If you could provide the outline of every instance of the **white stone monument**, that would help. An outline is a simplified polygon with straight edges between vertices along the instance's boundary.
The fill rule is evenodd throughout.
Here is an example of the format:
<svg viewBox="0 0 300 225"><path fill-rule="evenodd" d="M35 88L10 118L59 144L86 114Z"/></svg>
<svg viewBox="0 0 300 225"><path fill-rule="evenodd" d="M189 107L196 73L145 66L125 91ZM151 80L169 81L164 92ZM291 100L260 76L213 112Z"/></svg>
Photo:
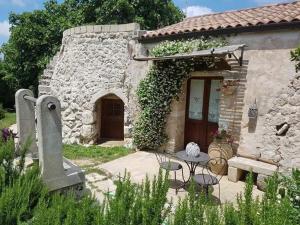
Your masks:
<svg viewBox="0 0 300 225"><path fill-rule="evenodd" d="M33 98L33 94L32 91L25 89L21 89L16 92L15 96L16 110L17 124L19 143L20 145L24 145L27 141L30 141L29 151L31 155L34 159L38 157L38 150L36 142L36 138L35 117L35 110L34 101L30 101L25 99L24 97L29 97Z"/></svg>
<svg viewBox="0 0 300 225"><path fill-rule="evenodd" d="M32 92L23 88L16 93L18 134L20 138L20 144L25 143L28 138L31 138L32 142L30 149L32 155L38 156L42 179L50 191L70 188L74 189L79 195L84 189L85 177L83 171L77 166L72 163L68 160L63 158L62 151L62 134L61 111L60 101L55 97L47 95L43 95L37 99L33 98ZM38 149L35 140L35 130L37 130L38 142ZM35 126L35 110L36 110L37 126ZM36 102L36 109L35 109L34 105Z"/></svg>

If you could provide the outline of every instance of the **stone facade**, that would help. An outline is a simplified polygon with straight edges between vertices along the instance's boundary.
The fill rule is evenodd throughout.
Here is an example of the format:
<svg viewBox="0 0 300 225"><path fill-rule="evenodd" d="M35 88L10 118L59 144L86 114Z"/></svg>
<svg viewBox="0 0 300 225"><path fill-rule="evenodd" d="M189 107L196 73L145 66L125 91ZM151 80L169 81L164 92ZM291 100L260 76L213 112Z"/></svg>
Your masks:
<svg viewBox="0 0 300 225"><path fill-rule="evenodd" d="M228 62L231 66L231 71L207 72L203 71L194 72L191 76L221 76L225 79L240 79L237 91L231 96L221 96L220 107L220 118L219 123L226 124L234 136L235 144L234 146L236 154L249 158L280 166L282 170L287 170L294 167L300 167L300 150L299 146L300 142L299 138L280 137L274 134L274 126L265 122L267 115L272 112L277 103L282 91L289 87L295 73L294 63L290 61L290 51L298 46L300 38L300 32L297 30L280 30L256 33L246 33L225 37L230 44L245 44L247 45L244 55L243 65L241 68L233 59L228 59ZM170 139L165 148L170 151L177 151L184 148L185 107L186 105L186 83L182 89L182 94L179 101L174 101L172 105L172 111L169 117L167 125L167 132ZM249 108L256 100L258 107L258 118L254 121L250 121L248 115ZM280 107L278 114L286 115L290 109ZM148 43L144 46L149 49L153 48L157 43ZM291 111L291 115L296 116L292 112L300 108L295 105ZM273 117L275 125L281 125ZM290 144L286 145L288 139ZM291 101L296 101L296 97Z"/></svg>
<svg viewBox="0 0 300 225"><path fill-rule="evenodd" d="M222 95L220 103L220 119L219 123L226 124L234 136L236 154L270 163L279 163L284 170L294 167L300 167L300 140L298 132L300 128L298 122L299 101L298 79L294 79L292 85L290 82L295 73L294 65L290 60L290 50L297 46L300 39L300 30L293 30L280 30L235 34L225 37L229 44L247 44L242 67L233 58L227 59L232 70L214 71L202 71L194 72L191 76L220 76L225 79L238 79L239 83L236 92L230 96ZM54 58L45 71L39 86L40 94L51 94L57 96L62 103L63 139L65 143L95 143L95 139L99 134L99 125L100 115L96 113L97 103L102 97L112 94L121 99L125 105L124 128L125 138L130 140L132 127L139 110L136 99L136 89L139 83L145 76L151 63L145 62L137 62L132 59L133 55L142 55L160 42L146 43L141 42L139 37L142 32L137 24L128 24L125 25L85 26L70 29L64 32L61 50ZM170 140L163 148L171 152L177 151L184 148L184 137L187 87L186 82L182 88L182 93L178 101L172 102L172 111L168 118L166 130ZM258 110L258 118L254 121L250 121L248 115L249 108L255 101L257 102ZM278 131L286 122L289 127L284 136L276 135Z"/></svg>
<svg viewBox="0 0 300 225"><path fill-rule="evenodd" d="M136 39L139 35L139 24L126 24L120 25L86 26L73 28L64 32L61 50L54 58L45 71L41 79L39 88L40 94L51 94L57 96L61 102L62 106L63 134L63 139L65 143L94 143L97 135L97 120L100 117L96 115L96 102L104 96L109 94L113 94L122 100L125 106L124 119L124 125L125 137L130 138L131 134L132 123L136 115L136 103L135 90L139 82L146 73L147 67L147 63L133 61L132 56L138 53L140 46Z"/></svg>
<svg viewBox="0 0 300 225"><path fill-rule="evenodd" d="M261 144L260 146L261 158L275 162L278 162L284 168L292 168L300 166L300 77L299 75L292 79L288 87L282 89L278 94L267 114L263 118L264 128L262 134Z"/></svg>

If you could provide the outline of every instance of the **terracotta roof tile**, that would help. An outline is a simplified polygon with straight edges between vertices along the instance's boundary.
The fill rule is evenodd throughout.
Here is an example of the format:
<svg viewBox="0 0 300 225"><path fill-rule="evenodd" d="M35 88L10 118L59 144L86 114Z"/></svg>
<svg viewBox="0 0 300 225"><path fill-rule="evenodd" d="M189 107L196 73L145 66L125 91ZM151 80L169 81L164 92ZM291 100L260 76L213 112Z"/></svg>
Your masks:
<svg viewBox="0 0 300 225"><path fill-rule="evenodd" d="M206 31L229 28L248 27L263 25L274 24L300 22L300 1L296 1L294 2L263 6L264 7L253 8L235 11L231 11L220 13L206 15L195 17L186 18L182 22L165 27L157 30L151 31L146 32L143 37L146 38L171 35L185 33L197 32Z"/></svg>

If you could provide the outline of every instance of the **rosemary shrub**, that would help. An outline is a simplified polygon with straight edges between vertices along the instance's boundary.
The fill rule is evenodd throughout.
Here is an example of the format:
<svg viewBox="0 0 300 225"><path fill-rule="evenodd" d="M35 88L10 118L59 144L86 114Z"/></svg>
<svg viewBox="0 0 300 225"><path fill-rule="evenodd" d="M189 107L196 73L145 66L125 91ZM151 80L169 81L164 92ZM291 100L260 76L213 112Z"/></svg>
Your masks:
<svg viewBox="0 0 300 225"><path fill-rule="evenodd" d="M195 64L205 64L209 67L213 65L214 59L210 57L206 57L196 61L192 59L168 60L157 61L153 63L145 79L141 81L137 90L138 102L140 106L141 112L137 121L134 126L133 136L135 145L141 149L150 149L154 150L162 146L168 139L165 129L168 115L170 114L172 101L179 98L178 97L182 90L183 83L189 78L190 74L194 69ZM220 47L225 45L225 41L221 39L205 39L203 38L198 40L180 41L167 41L160 44L151 50L150 54L156 57L173 55L183 53L189 53L196 50L210 49L214 47Z"/></svg>

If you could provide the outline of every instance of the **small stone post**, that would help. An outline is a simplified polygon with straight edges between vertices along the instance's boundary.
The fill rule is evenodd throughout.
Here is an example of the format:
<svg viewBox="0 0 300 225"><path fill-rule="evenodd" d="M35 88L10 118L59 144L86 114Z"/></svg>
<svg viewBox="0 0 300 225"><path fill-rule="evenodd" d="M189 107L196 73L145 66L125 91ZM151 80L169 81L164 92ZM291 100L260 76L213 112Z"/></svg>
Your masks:
<svg viewBox="0 0 300 225"><path fill-rule="evenodd" d="M61 189L72 186L80 184L82 186L84 183L84 176L82 171L80 169L80 172L76 171L74 166L68 173L68 169L65 169L63 164L62 145L62 134L61 111L61 107L60 102L55 96L44 95L39 97L36 104L37 112L38 145L39 157L39 163L41 170L42 179L47 186L50 191L55 190Z"/></svg>
<svg viewBox="0 0 300 225"><path fill-rule="evenodd" d="M18 132L17 136L19 137L19 143L20 145L24 145L27 141L30 141L29 152L32 154L32 158L38 158L38 151L36 141L35 120L35 109L34 102L24 99L24 96L28 96L33 97L33 92L27 89L21 89L16 92L15 96L16 108L16 112L17 126Z"/></svg>
<svg viewBox="0 0 300 225"><path fill-rule="evenodd" d="M62 151L62 135L61 112L61 108L60 103L58 99L52 96L45 95L38 98L37 103L37 121L38 137L39 161L41 169L42 176L45 180L61 177L64 173Z"/></svg>

